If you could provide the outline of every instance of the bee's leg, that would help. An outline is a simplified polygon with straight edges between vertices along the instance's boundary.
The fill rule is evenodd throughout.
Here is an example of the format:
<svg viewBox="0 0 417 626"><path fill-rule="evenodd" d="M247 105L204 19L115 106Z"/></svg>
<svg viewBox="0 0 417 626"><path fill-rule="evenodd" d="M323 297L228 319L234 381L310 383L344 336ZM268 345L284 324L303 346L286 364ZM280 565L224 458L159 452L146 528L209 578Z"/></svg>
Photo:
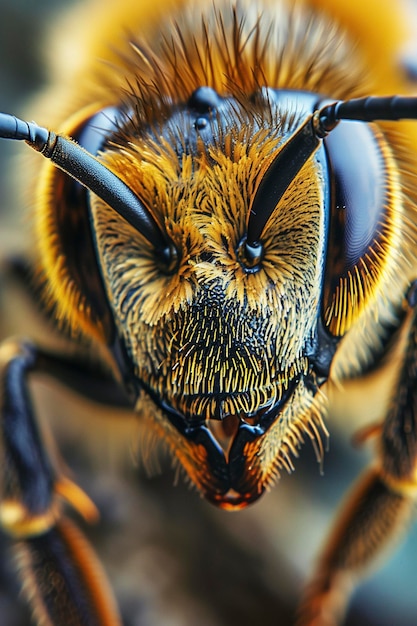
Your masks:
<svg viewBox="0 0 417 626"><path fill-rule="evenodd" d="M34 612L36 623L48 626L120 626L120 620L104 575L91 548L78 530L64 515L64 501L70 502L86 519L92 521L97 515L94 505L78 487L60 473L58 460L51 447L45 445L34 416L28 386L28 375L37 369L38 353L34 346L26 342L8 341L0 345L0 453L2 472L0 476L0 527L14 539L17 549L19 567L23 582L23 588Z"/></svg>
<svg viewBox="0 0 417 626"><path fill-rule="evenodd" d="M405 530L412 514L417 493L417 308L415 300L415 288L410 292L409 307L402 329L403 360L400 365L398 377L384 424L381 429L376 463L359 481L342 509L321 556L299 612L298 626L333 626L342 623L347 601L356 579L371 562Z"/></svg>

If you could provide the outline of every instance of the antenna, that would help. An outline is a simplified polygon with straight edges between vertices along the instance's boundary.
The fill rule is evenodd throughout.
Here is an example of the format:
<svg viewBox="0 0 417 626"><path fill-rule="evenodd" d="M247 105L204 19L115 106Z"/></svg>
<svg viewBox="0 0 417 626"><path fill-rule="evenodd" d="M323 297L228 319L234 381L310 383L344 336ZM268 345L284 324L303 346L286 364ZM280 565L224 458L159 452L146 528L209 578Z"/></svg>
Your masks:
<svg viewBox="0 0 417 626"><path fill-rule="evenodd" d="M167 261L172 257L172 246L154 219L152 215L128 186L95 157L84 149L73 140L54 133L34 123L27 122L8 114L0 113L0 138L23 140L34 149L50 160L58 167L89 190L97 195L144 236Z"/></svg>
<svg viewBox="0 0 417 626"><path fill-rule="evenodd" d="M266 224L289 185L307 161L317 149L326 135L334 129L341 120L351 120L368 122L373 121L387 121L403 119L417 119L417 97L408 97L395 96L391 97L371 97L334 102L315 110L299 128L289 138L270 165L265 174L254 196L248 218L246 239L242 244L241 253L244 257L249 268L259 263L263 253L263 248L260 240Z"/></svg>
<svg viewBox="0 0 417 626"><path fill-rule="evenodd" d="M247 225L247 234L240 247L241 255L249 268L258 265L263 253L263 247L260 240L266 224L289 185L307 161L317 149L323 139L341 120L370 121L387 121L403 119L417 119L417 97L370 97L334 102L315 110L287 141L269 166L254 196L249 213ZM176 255L171 243L156 222L150 212L128 186L97 159L72 140L32 123L21 120L11 115L0 113L0 137L17 140L22 140L49 159L58 167L106 202L149 241L168 263Z"/></svg>

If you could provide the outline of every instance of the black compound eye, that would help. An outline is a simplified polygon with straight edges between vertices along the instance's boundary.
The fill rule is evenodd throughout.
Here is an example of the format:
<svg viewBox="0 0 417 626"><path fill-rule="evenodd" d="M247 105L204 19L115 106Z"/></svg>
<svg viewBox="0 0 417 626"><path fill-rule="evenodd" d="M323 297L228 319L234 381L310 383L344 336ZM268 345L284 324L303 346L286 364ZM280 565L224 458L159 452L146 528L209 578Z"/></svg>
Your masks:
<svg viewBox="0 0 417 626"><path fill-rule="evenodd" d="M378 281L385 263L386 238L390 236L389 174L384 155L384 143L375 128L361 122L341 122L324 141L329 163L331 190L331 211L328 238L327 263L324 286L323 315L325 324L334 335L343 335L360 311L365 300Z"/></svg>
<svg viewBox="0 0 417 626"><path fill-rule="evenodd" d="M108 338L109 344L113 339L113 326L112 315L107 301L97 260L89 216L87 191L81 184L59 169L55 167L51 172L50 185L54 192L51 196L51 204L54 217L56 244L60 254L65 260L65 267L80 300L86 303L85 309L90 311L89 316L95 323L99 323L108 329ZM117 109L109 108L87 117L82 113L72 119L72 127L65 129L79 144L91 154L96 155L103 146L109 133L114 132Z"/></svg>
<svg viewBox="0 0 417 626"><path fill-rule="evenodd" d="M120 117L120 111L114 107L107 107L86 120L84 122L73 135L79 144L91 154L95 156L103 147L107 137L116 131L118 127L117 121Z"/></svg>

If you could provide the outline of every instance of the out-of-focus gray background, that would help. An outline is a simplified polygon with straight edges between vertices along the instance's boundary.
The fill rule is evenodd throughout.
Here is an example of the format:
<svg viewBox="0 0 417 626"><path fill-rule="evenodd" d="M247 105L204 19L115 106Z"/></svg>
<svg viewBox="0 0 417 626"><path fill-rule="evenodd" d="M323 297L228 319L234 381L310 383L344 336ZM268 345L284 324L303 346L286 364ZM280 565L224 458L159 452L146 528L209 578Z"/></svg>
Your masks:
<svg viewBox="0 0 417 626"><path fill-rule="evenodd" d="M45 388L42 381L37 392L39 408L50 416L65 458L79 484L87 491L100 508L102 519L97 528L85 529L104 561L121 606L125 626L255 626L287 626L291 624L296 598L342 494L367 461L368 450L353 450L349 442L354 427L341 430L330 422L331 442L321 475L310 444L305 445L293 476L283 476L280 484L249 509L236 513L219 512L181 482L173 486L175 476L168 461L164 463L162 474L149 479L141 469L120 467L120 454L112 449L113 431L107 420L58 390ZM19 113L28 112L30 99L47 78L42 60L43 28L60 8L71 3L62 0L0 0L0 110ZM417 571L417 531L415 527L393 558L358 589L346 623L351 626L415 626L417 622L417 601L415 590ZM20 208L15 203L13 185L24 187L27 183L24 170L16 158L26 146L0 141L0 256L33 244L22 238L23 227L19 225ZM18 585L11 566L9 541L0 533L0 626L29 626L29 613L19 597ZM4 276L0 285L0 333L32 334L33 315L28 302ZM133 421L121 417L122 429L131 440L137 435ZM127 457L134 455L127 443L122 449ZM81 423L87 421L92 425L85 433ZM81 445L87 436L91 446Z"/></svg>

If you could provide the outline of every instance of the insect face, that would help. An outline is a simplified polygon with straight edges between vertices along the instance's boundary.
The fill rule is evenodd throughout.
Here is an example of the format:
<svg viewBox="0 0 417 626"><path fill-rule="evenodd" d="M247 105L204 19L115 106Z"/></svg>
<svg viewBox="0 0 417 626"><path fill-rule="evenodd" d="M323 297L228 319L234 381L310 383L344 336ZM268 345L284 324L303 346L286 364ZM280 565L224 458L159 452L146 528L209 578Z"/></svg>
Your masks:
<svg viewBox="0 0 417 626"><path fill-rule="evenodd" d="M264 237L262 259L252 268L240 251L252 198L272 159L306 114L303 98L295 99L290 116L267 96L241 102L217 97L219 103L204 114L195 110L196 93L186 107L178 108L162 126L142 131L138 141L131 126L120 129L103 154L104 161L131 186L167 232L178 254L175 268L167 268L147 242L125 222L115 217L104 203L94 201L92 209L95 236L107 294L133 365L138 387L145 390L157 405L148 418L165 438L193 480L209 499L223 506L242 506L258 497L295 450L309 423L321 423L314 415L311 372L307 354L319 314L324 248L326 190L323 191L324 165L323 155L312 158L285 192ZM120 136L125 147L120 157Z"/></svg>
<svg viewBox="0 0 417 626"><path fill-rule="evenodd" d="M395 167L385 167L386 188L370 201L375 181L391 156L384 138L368 128L353 131L342 128L308 156L301 168L293 171L292 162L298 159L286 151L329 89L327 81L332 77L332 96L348 88L338 77L346 75L344 38L329 55L335 31L300 8L288 12L283 3L273 31L268 31L266 19L234 9L216 17L216 12L207 10L198 40L176 30L171 38L161 35L158 54L147 44L133 42L131 57L123 60L127 88L102 114L89 110L68 124L67 130L127 184L154 220L172 252L163 256L158 246L95 195L88 197L56 171L44 179L60 200L42 212L40 239L47 243L49 285L53 285L53 269L62 254L70 258L72 242L85 241L82 256L57 273L56 282L76 284L76 293L64 289L55 304L70 324L108 344L115 333L126 355L122 366L140 414L166 443L191 480L207 498L223 507L241 507L257 498L284 468L292 469L292 458L304 437L311 438L320 458L323 402L319 387L327 377L338 339L354 324L381 283L389 281L388 257L396 248L382 245L384 239L394 243L396 225L387 194L395 194ZM300 43L296 59L310 57L314 73L288 74L295 62L295 50L286 45L289 34ZM282 63L278 73L261 41L269 42ZM368 155L362 162L340 158L347 148ZM87 258L91 260L91 278L83 270ZM287 180L278 198L275 192L281 180ZM381 308L378 302L368 310L376 316ZM60 231L59 247L49 245ZM350 81L358 88L360 71ZM53 224L49 231L42 230L43 223Z"/></svg>

